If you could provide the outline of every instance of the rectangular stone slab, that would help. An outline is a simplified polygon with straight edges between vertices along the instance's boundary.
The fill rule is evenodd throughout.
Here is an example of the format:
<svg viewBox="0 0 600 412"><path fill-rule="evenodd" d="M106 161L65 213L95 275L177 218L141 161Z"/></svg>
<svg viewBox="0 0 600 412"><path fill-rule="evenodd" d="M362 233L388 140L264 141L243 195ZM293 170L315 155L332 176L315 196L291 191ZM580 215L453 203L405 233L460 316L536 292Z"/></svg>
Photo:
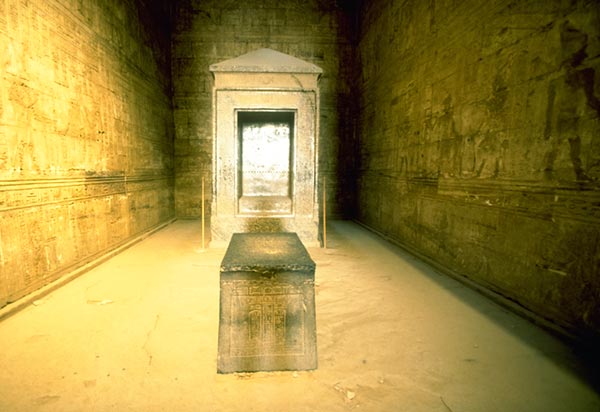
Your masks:
<svg viewBox="0 0 600 412"><path fill-rule="evenodd" d="M316 330L314 294L314 279L315 265L296 233L235 233L232 238L221 265L220 276L220 307L218 369L220 373L317 369Z"/></svg>

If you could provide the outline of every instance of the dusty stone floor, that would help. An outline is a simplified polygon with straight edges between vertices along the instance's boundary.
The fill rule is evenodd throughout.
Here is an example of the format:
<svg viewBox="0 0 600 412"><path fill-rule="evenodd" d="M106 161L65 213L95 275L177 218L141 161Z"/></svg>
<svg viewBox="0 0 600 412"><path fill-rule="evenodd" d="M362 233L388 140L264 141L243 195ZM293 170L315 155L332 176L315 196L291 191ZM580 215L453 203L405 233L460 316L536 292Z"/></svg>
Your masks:
<svg viewBox="0 0 600 412"><path fill-rule="evenodd" d="M308 248L317 265L317 317L319 368L315 371L217 375L216 370L219 283L218 272L225 248L200 250L199 222L178 221L0 323L0 411L456 411L544 411L600 411L600 396L586 372L586 364L557 339L450 278L437 274L431 268L350 222L333 222L328 233L329 249Z"/></svg>

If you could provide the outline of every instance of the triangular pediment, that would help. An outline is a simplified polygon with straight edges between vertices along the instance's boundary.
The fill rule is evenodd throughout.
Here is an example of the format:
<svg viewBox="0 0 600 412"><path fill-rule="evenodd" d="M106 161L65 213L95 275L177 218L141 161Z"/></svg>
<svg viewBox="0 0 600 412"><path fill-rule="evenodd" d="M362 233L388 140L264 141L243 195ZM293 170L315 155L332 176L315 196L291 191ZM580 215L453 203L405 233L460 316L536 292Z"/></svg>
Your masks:
<svg viewBox="0 0 600 412"><path fill-rule="evenodd" d="M292 56L267 48L263 48L248 53L210 66L210 71L215 72L252 72L285 73L322 73L322 69L314 64L304 61Z"/></svg>

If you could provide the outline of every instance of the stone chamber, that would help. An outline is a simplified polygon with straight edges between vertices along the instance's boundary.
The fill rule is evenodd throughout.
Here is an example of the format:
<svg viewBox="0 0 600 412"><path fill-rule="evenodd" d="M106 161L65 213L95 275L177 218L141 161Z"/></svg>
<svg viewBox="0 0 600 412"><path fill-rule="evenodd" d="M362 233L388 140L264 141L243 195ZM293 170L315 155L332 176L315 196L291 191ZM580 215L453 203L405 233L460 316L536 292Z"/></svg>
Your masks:
<svg viewBox="0 0 600 412"><path fill-rule="evenodd" d="M308 248L316 260L317 328L320 363L318 371L209 378L201 394L213 410L234 410L249 405L226 398L242 391L255 399L254 410L265 410L277 384L287 396L276 403L281 410L318 410L319 403L293 401L314 388L314 396L339 396L328 410L517 410L598 410L598 381L584 370L593 363L600 339L600 10L596 0L435 0L408 2L397 0L177 0L0 0L0 370L0 410L163 410L169 405L192 411L200 400L183 397L153 397L168 380L168 387L190 361L164 352L162 359L152 357L153 336L185 335L204 339L199 353L190 342L163 340L167 346L180 343L203 368L196 376L214 372L211 334L217 330L202 319L213 313L220 248L202 247L198 235L202 210L210 229L214 154L213 77L209 66L267 47L320 67L316 189L320 208L326 199L328 219L334 220L330 249ZM395 256L406 253L407 261L444 275L424 275L443 289L428 293ZM194 290L204 299L187 315L170 311L174 303L187 301ZM153 252L173 265L160 274L147 264ZM535 381L529 394L516 387L517 375ZM559 370L573 373L582 390L554 374ZM509 353L500 349L516 339L526 346ZM459 348L480 349L484 340L490 346L482 357ZM372 369L375 348L389 358ZM135 401L127 390L113 392L116 385L147 396ZM187 389L203 383L181 373ZM462 306L439 299L440 294L450 293ZM482 335L490 328L500 328L509 335ZM130 321L102 329L98 326L116 319ZM146 256L133 253L143 245L152 245ZM462 284L491 299L478 300ZM429 318L436 306L447 318ZM106 364L103 349L117 348ZM350 349L353 340L361 341L360 354ZM165 305L165 314L158 313L152 302ZM535 356L552 360L542 365L532 361ZM501 306L533 322L524 323ZM85 311L73 304L83 299ZM481 309L466 313L463 306Z"/></svg>

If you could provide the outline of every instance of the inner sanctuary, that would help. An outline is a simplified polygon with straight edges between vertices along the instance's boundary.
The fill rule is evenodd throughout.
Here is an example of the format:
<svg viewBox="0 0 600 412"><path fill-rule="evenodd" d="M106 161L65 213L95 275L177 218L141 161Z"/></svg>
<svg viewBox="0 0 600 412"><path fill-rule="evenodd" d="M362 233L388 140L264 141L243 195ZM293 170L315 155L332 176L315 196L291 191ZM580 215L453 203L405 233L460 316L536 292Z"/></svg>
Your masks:
<svg viewBox="0 0 600 412"><path fill-rule="evenodd" d="M0 412L162 411L417 412L600 412L600 2L591 0L0 0Z"/></svg>

